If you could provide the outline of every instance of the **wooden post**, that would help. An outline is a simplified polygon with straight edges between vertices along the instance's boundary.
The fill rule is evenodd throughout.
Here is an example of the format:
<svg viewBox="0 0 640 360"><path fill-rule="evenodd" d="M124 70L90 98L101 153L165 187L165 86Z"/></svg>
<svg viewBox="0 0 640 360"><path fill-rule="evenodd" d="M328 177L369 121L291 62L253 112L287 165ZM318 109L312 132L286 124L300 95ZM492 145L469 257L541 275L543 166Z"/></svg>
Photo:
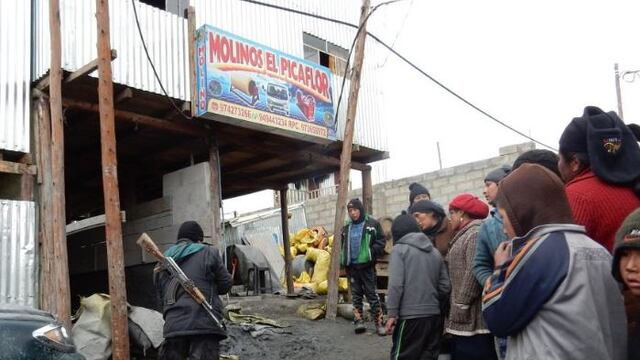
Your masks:
<svg viewBox="0 0 640 360"><path fill-rule="evenodd" d="M41 308L52 313L57 313L57 296L55 288L57 283L54 260L55 248L52 237L53 225L53 213L52 208L53 204L51 154L51 123L50 119L49 106L46 100L42 96L37 99L36 125L37 133L35 136L36 140L36 159L38 170L39 188L38 186L39 220L39 238L41 266L40 275L40 286L41 290L40 303Z"/></svg>
<svg viewBox="0 0 640 360"><path fill-rule="evenodd" d="M198 99L197 95L196 76L195 44L196 38L196 22L195 9L193 6L189 6L187 10L188 39L189 59L190 92L191 93L190 108L191 116L195 116L196 114L197 103Z"/></svg>
<svg viewBox="0 0 640 360"><path fill-rule="evenodd" d="M219 149L215 138L211 138L209 154L210 180L210 196L211 218L211 227L212 231L211 236L213 246L218 246L222 242L221 235L221 216L220 212L222 200L221 189L221 180L220 171L221 167ZM226 251L226 249L221 249L222 251Z"/></svg>
<svg viewBox="0 0 640 360"><path fill-rule="evenodd" d="M71 327L70 311L71 313L69 273L66 234L65 196L64 161L64 129L62 109L62 93L61 42L59 0L50 0L50 10L49 15L51 52L50 77L50 87L51 143L52 197L53 227L52 231L53 247L53 270L56 283L55 288L56 306L55 315L69 330Z"/></svg>
<svg viewBox="0 0 640 360"><path fill-rule="evenodd" d="M371 169L370 167L361 172L362 178L362 183L363 201L366 214L373 215L373 203L372 205L373 198L373 194L371 173Z"/></svg>
<svg viewBox="0 0 640 360"><path fill-rule="evenodd" d="M121 218L118 181L113 93L109 17L109 0L96 0L97 14L97 29L98 39L97 43L99 80L98 88L99 100L102 172L106 223L105 226L108 267L109 291L111 302L112 352L114 360L124 360L129 358L128 315L127 307Z"/></svg>
<svg viewBox="0 0 640 360"><path fill-rule="evenodd" d="M619 67L618 63L615 63L614 66L615 80L616 94L617 100L618 114L620 118L624 120L622 104L621 92L620 81L620 76Z"/></svg>
<svg viewBox="0 0 640 360"><path fill-rule="evenodd" d="M285 258L285 274L287 290L287 295L293 295L294 291L293 280L291 272L291 265L292 259L290 249L289 229L288 224L288 214L287 193L287 189L286 187L280 190L280 195L281 217L282 227L283 243Z"/></svg>
<svg viewBox="0 0 640 360"><path fill-rule="evenodd" d="M347 199L349 178L349 170L351 167L351 154L355 121L360 83L360 78L364 56L366 33L366 25L365 20L369 10L370 0L363 0L363 4L361 9L360 26L361 30L358 36L355 52L353 69L348 102L347 116L344 133L343 145L341 154L339 191L336 206L336 213L334 223L334 242L333 242L329 275L328 282L328 290L326 318L335 320L337 312L338 295L339 261L342 241L341 236L341 231L345 216L345 208Z"/></svg>

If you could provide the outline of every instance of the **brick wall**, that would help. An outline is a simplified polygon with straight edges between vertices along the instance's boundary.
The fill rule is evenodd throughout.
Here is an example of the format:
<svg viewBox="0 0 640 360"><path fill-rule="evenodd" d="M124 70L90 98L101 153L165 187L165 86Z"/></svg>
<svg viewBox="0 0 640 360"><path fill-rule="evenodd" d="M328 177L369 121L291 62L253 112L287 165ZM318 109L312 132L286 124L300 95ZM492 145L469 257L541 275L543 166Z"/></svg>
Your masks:
<svg viewBox="0 0 640 360"><path fill-rule="evenodd" d="M409 184L416 181L428 188L433 200L445 206L455 196L464 192L469 192L482 197L482 192L484 177L490 171L504 164L512 164L519 155L526 151L534 149L534 143L523 143L500 148L499 156L436 171L375 185L373 189L373 215L377 218L384 216L395 216L408 207L409 203ZM333 232L337 194L305 202L306 215L309 226L323 225L329 232ZM362 198L362 189L355 189L349 193L348 198L358 197Z"/></svg>

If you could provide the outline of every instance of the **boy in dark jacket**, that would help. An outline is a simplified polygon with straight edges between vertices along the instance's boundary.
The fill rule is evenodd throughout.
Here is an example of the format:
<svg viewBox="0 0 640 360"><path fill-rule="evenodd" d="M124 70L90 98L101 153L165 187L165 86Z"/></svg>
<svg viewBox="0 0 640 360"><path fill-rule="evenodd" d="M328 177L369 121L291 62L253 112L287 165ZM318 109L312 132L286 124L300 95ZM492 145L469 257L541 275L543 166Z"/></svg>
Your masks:
<svg viewBox="0 0 640 360"><path fill-rule="evenodd" d="M212 359L219 360L219 342L227 337L225 329L218 327L205 311L182 287L165 269L157 266L154 270L154 282L160 298L165 322L163 332L165 340L160 350L159 359L163 360L196 359L201 360ZM232 285L232 279L222 261L217 249L203 244L203 230L196 221L187 221L180 226L177 243L167 250L164 255L173 258L187 276L200 290L211 304L218 319L222 319L222 304L218 295L227 293Z"/></svg>
<svg viewBox="0 0 640 360"><path fill-rule="evenodd" d="M388 333L393 333L393 344L391 352L391 359L438 359L440 339L442 333L440 308L443 301L447 301L451 289L446 267L440 253L436 251L429 238L422 233L416 221L412 216L404 214L397 216L392 225L392 232L394 240L394 246L391 256L388 301L387 299L389 317L386 328Z"/></svg>
<svg viewBox="0 0 640 360"><path fill-rule="evenodd" d="M358 334L366 331L363 314L363 296L366 296L371 307L371 311L374 317L378 335L382 336L386 335L383 320L383 315L380 301L376 292L375 259L383 254L385 243L383 231L378 221L367 215L361 201L356 198L349 201L347 208L350 220L343 228L342 233L341 266L345 267L350 283L353 300L355 332Z"/></svg>

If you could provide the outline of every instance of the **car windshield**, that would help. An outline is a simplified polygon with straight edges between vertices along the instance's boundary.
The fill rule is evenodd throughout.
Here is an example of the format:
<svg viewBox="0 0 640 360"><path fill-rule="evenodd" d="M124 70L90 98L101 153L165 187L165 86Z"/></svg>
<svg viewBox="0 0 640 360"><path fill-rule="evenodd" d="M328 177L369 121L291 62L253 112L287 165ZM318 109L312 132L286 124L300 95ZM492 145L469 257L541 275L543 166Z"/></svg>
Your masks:
<svg viewBox="0 0 640 360"><path fill-rule="evenodd" d="M287 89L281 86L277 86L272 84L268 86L267 91L268 96L278 99L283 100L288 100L288 94Z"/></svg>

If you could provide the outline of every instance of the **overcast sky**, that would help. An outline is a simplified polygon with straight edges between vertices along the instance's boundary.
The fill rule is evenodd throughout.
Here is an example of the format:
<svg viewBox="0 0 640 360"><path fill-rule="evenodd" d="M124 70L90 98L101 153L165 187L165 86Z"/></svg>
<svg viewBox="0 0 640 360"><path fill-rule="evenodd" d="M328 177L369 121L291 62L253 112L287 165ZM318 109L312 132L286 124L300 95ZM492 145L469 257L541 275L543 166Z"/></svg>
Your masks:
<svg viewBox="0 0 640 360"><path fill-rule="evenodd" d="M394 48L425 71L492 115L538 140L556 148L561 131L573 117L580 116L585 105L596 105L606 111L617 110L613 66L618 61L621 70L640 70L640 2L628 0L588 1L568 0L506 1L449 0L445 1L409 0L381 8L372 18L368 29L389 43L395 42ZM386 174L386 181L439 169L435 142L440 141L443 166L448 167L499 155L498 147L528 141L477 112L422 76L393 55L381 60L379 74L383 78L387 132L391 156L379 173ZM640 122L640 76L634 83L621 82L625 122ZM267 192L251 198L225 201L225 212L236 210L242 212L272 206L272 193ZM360 182L359 175L353 179L357 186Z"/></svg>

